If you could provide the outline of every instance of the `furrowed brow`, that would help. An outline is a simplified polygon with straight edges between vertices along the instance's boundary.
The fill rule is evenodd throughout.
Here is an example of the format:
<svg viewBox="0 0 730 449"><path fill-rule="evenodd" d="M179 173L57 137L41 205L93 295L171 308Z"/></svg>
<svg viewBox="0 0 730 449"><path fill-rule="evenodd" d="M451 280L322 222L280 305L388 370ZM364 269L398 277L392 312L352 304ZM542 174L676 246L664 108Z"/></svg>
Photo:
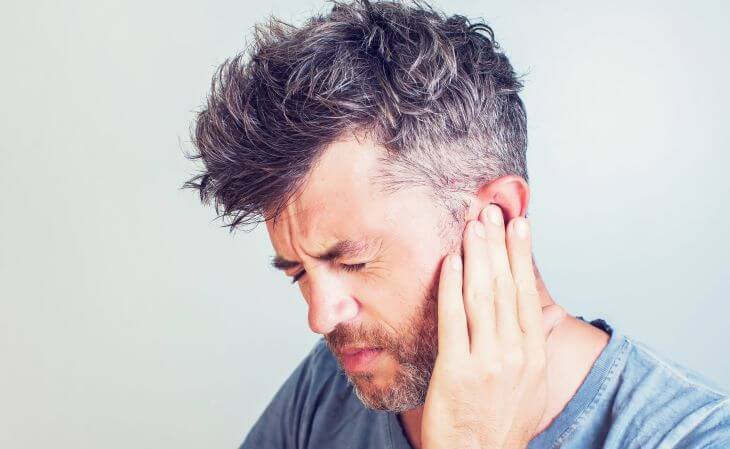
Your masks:
<svg viewBox="0 0 730 449"><path fill-rule="evenodd" d="M325 261L357 256L362 254L369 250L372 246L372 242L366 241L344 240L338 242L329 249L325 251L322 255L314 256L318 259Z"/></svg>
<svg viewBox="0 0 730 449"><path fill-rule="evenodd" d="M372 242L366 241L343 240L338 242L328 249L322 254L314 257L320 260L327 261L341 259L347 257L354 257L363 254L373 246ZM271 264L275 269L284 270L299 266L300 262L288 260L277 254L273 259Z"/></svg>

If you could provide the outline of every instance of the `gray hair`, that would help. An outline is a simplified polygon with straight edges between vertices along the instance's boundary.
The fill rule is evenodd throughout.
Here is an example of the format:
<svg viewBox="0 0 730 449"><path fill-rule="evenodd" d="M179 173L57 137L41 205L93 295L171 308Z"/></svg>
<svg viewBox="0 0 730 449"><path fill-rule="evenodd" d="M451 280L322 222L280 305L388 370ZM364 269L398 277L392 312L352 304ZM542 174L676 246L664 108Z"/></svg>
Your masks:
<svg viewBox="0 0 730 449"><path fill-rule="evenodd" d="M356 0L348 3L336 1L327 15L315 15L298 28L273 17L255 27L253 47L226 60L215 72L206 106L197 115L191 137L198 152L186 157L203 161L205 169L182 186L199 190L201 201L207 205L213 199L218 217L230 218L229 228L275 218L294 196L323 150L330 144L354 132L364 132L386 150L374 183L387 192L406 187L425 186L458 222L458 213L466 206L465 195L474 194L482 184L510 173L528 179L526 164L527 133L525 108L518 94L522 86L507 57L500 51L491 28L482 21L472 21L461 15L447 16L421 1L410 2Z"/></svg>

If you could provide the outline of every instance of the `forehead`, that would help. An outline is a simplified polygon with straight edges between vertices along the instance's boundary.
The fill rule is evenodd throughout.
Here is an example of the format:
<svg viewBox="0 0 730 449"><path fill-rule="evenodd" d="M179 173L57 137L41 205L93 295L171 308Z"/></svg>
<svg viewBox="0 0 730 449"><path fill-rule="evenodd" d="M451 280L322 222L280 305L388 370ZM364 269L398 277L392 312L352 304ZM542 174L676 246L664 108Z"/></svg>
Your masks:
<svg viewBox="0 0 730 449"><path fill-rule="evenodd" d="M315 252L341 240L348 239L361 240L372 239L384 234L395 226L404 212L404 196L415 195L410 189L386 195L372 179L379 174L380 165L378 158L385 156L385 149L370 140L359 137L335 142L327 147L309 174L301 189L274 223L267 221L267 228L275 248L279 254L291 253L290 246L293 238L306 249Z"/></svg>
<svg viewBox="0 0 730 449"><path fill-rule="evenodd" d="M368 139L358 139L352 138L331 143L325 150L310 172L300 190L274 223L268 222L269 232L279 232L283 227L305 238L314 238L325 231L329 234L336 234L340 237L353 237L352 233L391 218L389 213L387 197L372 180L378 173L378 158L385 154L385 150Z"/></svg>

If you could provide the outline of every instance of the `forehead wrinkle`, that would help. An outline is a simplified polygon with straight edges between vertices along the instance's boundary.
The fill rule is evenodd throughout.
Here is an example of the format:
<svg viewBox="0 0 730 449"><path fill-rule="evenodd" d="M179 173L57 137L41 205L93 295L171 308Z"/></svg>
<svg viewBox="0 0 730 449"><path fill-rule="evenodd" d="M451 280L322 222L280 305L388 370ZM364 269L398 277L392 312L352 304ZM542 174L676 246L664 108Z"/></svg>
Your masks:
<svg viewBox="0 0 730 449"><path fill-rule="evenodd" d="M358 139L351 138L335 142L321 154L303 182L298 188L294 199L287 204L281 218L290 222L285 231L290 243L282 251L294 251L295 255L303 259L308 256L322 260L331 260L340 257L362 254L375 245L371 236L347 234L360 233L351 221L367 222L366 218L359 215L363 206L358 205L380 201L380 190L373 185L372 175L377 163L372 142L366 145ZM288 260L278 256L274 258L282 263Z"/></svg>
<svg viewBox="0 0 730 449"><path fill-rule="evenodd" d="M377 242L381 242L381 239L374 239L360 240L346 239L338 241L329 248L326 249L320 254L311 255L310 257L325 261L330 261L350 257L354 257L362 255L374 248ZM280 255L276 255L271 264L276 268L284 270L300 265L300 262L289 260Z"/></svg>
<svg viewBox="0 0 730 449"><path fill-rule="evenodd" d="M314 258L326 261L359 254L365 251L370 247L370 243L347 238L337 241L328 248L324 242L316 245L325 249L319 254L309 254L310 252L295 243L295 234L301 235L300 241L315 240L314 233L315 223L310 223L312 215L312 210L322 207L321 202L314 206L304 207L300 202L296 201L287 205L281 216L281 222L284 226L282 234L287 236L288 240L286 247L291 248L294 252L295 256L301 258L305 255ZM272 261L272 266L284 270L300 265L300 261L288 260L275 249L276 254Z"/></svg>
<svg viewBox="0 0 730 449"><path fill-rule="evenodd" d="M271 222L270 232L275 252L275 256L272 261L272 266L279 269L286 269L293 265L292 262L284 258L279 253L288 252L290 247L294 251L295 255L299 252L294 244L295 229L299 224L297 218L302 214L303 210L298 210L298 203L295 201L289 203L276 215L275 220ZM277 248L276 241L276 235L281 236L281 247Z"/></svg>
<svg viewBox="0 0 730 449"><path fill-rule="evenodd" d="M374 246L374 242L372 239L364 240L345 239L345 240L338 241L331 247L322 254L313 256L322 260L332 260L345 257L350 257L362 255Z"/></svg>

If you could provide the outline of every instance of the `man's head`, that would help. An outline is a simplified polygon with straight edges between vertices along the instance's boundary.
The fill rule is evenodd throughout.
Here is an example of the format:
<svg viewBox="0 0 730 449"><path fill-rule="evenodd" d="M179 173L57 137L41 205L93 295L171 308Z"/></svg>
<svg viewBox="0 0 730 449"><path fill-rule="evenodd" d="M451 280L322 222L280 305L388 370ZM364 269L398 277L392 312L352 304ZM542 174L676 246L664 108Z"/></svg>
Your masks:
<svg viewBox="0 0 730 449"><path fill-rule="evenodd" d="M207 106L198 116L193 137L206 170L185 184L199 190L203 202L213 200L220 216L231 219L230 228L264 219L277 257L274 264L296 278L307 304L310 328L324 337L341 364L345 347L381 347L379 355L363 369L345 372L365 406L399 412L422 405L437 351L436 298L439 265L444 255L459 248L463 226L489 201L501 205L507 219L525 213L529 197L525 156L527 142L525 110L517 94L521 86L507 58L499 52L490 28L482 23L472 23L462 16L445 16L422 3L335 3L332 11L297 28L275 20L258 28L251 54L242 53L222 64L215 77Z"/></svg>

